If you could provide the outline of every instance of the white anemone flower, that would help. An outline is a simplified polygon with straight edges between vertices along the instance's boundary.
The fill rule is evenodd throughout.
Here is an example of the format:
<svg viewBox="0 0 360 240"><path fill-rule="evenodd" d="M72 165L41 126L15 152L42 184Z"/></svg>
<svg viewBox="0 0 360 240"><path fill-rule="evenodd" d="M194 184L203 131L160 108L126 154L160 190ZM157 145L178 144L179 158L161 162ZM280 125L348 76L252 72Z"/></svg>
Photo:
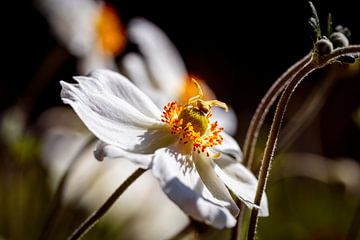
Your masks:
<svg viewBox="0 0 360 240"><path fill-rule="evenodd" d="M217 228L231 227L235 225L239 210L230 193L231 192L249 207L259 208L260 215L268 216L267 200L265 196L259 207L252 203L254 198L257 185L257 181L253 174L237 161L241 159L241 151L234 139L222 131L216 122L210 123L212 107L216 106L227 109L226 104L216 100L202 100L202 92L198 83L194 81L198 88L198 95L190 98L186 104L179 104L175 101L167 104L162 112L147 96L122 75L108 70L95 70L88 76L73 77L78 83L72 84L61 81L62 89L61 96L64 103L70 104L83 122L100 140L95 153L96 159L124 157L143 168L152 170L153 175L157 178L164 192L174 202L187 214L198 221L202 221Z"/></svg>
<svg viewBox="0 0 360 240"><path fill-rule="evenodd" d="M154 24L142 18L137 18L130 21L127 27L127 32L129 41L137 44L141 55L136 53L130 53L124 56L123 61L124 70L137 86L153 99L157 105L161 107L171 100L175 99L181 102L185 102L192 94L196 93L196 89L191 81L192 77L188 72L179 52L163 31ZM232 135L236 132L237 120L235 112L230 108L226 114L220 109L214 109L213 114L227 133ZM204 99L216 99L215 95L204 81L197 79L204 91Z"/></svg>
<svg viewBox="0 0 360 240"><path fill-rule="evenodd" d="M103 68L116 69L116 65L113 58L122 51L125 46L125 40L124 29L116 12L111 6L100 1L90 0L38 0L39 7L49 22L54 33L62 44L67 48L70 53L79 58L79 68L82 73L87 73L97 68Z"/></svg>

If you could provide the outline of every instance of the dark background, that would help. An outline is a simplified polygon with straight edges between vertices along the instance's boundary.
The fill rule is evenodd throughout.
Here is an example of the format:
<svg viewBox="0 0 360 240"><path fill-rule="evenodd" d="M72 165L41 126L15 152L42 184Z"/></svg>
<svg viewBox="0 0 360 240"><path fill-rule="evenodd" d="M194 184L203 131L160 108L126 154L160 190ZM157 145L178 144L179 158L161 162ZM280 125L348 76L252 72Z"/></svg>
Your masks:
<svg viewBox="0 0 360 240"><path fill-rule="evenodd" d="M217 1L213 3L206 1L143 1L127 0L125 1L109 1L118 11L125 25L132 17L141 16L153 22L163 29L178 48L190 72L206 80L220 99L231 104L239 116L238 140L242 143L251 117L262 97L274 81L290 66L310 51L314 37L307 22L311 12L307 1L243 1L239 2L227 1ZM2 85L0 109L4 110L16 104L20 98L24 99L24 94L32 85L32 80L40 74L46 74L48 80L37 89L39 93L37 98L28 100L34 102L35 107L31 112L30 124L37 119L38 115L51 106L62 105L59 95L60 89L59 80L69 80L76 71L76 58L69 55L55 72L46 72L46 56L56 47L61 52L67 52L53 36L45 19L36 8L36 2L28 1L17 1L4 8L10 17L5 16L3 32L5 42L2 56L5 61L4 74L1 80ZM346 155L353 157L360 157L358 131L352 120L352 114L359 105L359 81L342 82L330 96L320 116L326 115L323 126L322 137L329 144L324 153L331 157ZM348 27L352 32L351 43L360 43L357 1L314 1L323 27L326 28L327 13L332 12L334 25L341 24ZM317 82L316 78L312 81L306 81L299 89L297 99L301 102ZM334 137L334 126L342 128ZM312 147L303 144L299 148L310 149ZM321 76L321 72L313 75Z"/></svg>

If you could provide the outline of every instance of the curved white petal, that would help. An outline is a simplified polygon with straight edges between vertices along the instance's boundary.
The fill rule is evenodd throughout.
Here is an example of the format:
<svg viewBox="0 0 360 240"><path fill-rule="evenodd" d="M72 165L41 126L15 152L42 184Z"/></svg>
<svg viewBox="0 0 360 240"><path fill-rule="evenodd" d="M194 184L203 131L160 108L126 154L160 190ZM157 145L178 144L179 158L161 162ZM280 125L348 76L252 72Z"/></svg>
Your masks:
<svg viewBox="0 0 360 240"><path fill-rule="evenodd" d="M142 18L138 18L131 21L128 26L128 34L130 41L131 41L137 44L141 52L145 58L152 76L156 82L156 85L165 93L171 96L178 96L179 90L183 84L183 82L187 75L187 71L179 53L162 30L152 23Z"/></svg>
<svg viewBox="0 0 360 240"><path fill-rule="evenodd" d="M261 202L260 207L254 204L253 203L255 196L258 181L255 177L246 167L230 158L221 158L216 160L215 172L221 179L226 185L230 189L235 193L238 198L242 201L250 208L254 207L259 208L259 216L269 216L268 203L266 194L264 194Z"/></svg>
<svg viewBox="0 0 360 240"><path fill-rule="evenodd" d="M170 134L166 125L155 119L146 116L127 102L115 96L107 89L96 89L91 85L91 81L83 81L79 84L71 84L61 81L62 89L61 96L64 102L71 105L77 114L91 131L101 140L109 144L114 145L128 151L140 153L151 153L160 147L166 146L173 141L174 135Z"/></svg>
<svg viewBox="0 0 360 240"><path fill-rule="evenodd" d="M95 25L98 12L101 6L98 2L87 0L39 0L39 7L42 11L49 22L55 34L60 40L69 50L73 54L79 57L81 57L88 53L93 47L96 40Z"/></svg>
<svg viewBox="0 0 360 240"><path fill-rule="evenodd" d="M215 170L216 166L211 158L206 157L204 153L199 154L194 154L194 161L196 168L197 172L207 188L211 193L214 197L225 202L229 203L229 206L227 206L232 214L237 217L239 210L232 198L228 190L222 180L216 175Z"/></svg>
<svg viewBox="0 0 360 240"><path fill-rule="evenodd" d="M216 108L212 108L212 112L214 119L216 119L218 121L219 125L220 126L224 128L224 131L231 135L233 135L236 133L237 127L237 118L236 114L232 108L230 106L227 113L223 109L214 107Z"/></svg>
<svg viewBox="0 0 360 240"><path fill-rule="evenodd" d="M150 168L154 154L142 154L132 153L124 150L113 145L110 145L103 142L99 141L94 152L94 154L97 159L101 161L105 158L125 158L131 161L135 164L142 168L146 169Z"/></svg>
<svg viewBox="0 0 360 240"><path fill-rule="evenodd" d="M218 145L213 147L216 151L221 153L223 155L228 155L234 159L238 161L242 161L243 155L241 150L238 144L234 138L225 132L222 132L221 135L223 137L223 141L222 144Z"/></svg>
<svg viewBox="0 0 360 240"><path fill-rule="evenodd" d="M154 104L152 100L125 77L117 72L102 69L98 69L90 73L89 77L75 77L75 81L76 80L85 87L88 86L90 92L94 88L98 89L105 92L107 94L111 94L125 101L134 107L139 111L145 115L152 118L159 120L162 113L158 107ZM81 81L82 78L85 81Z"/></svg>
<svg viewBox="0 0 360 240"><path fill-rule="evenodd" d="M158 179L163 190L171 200L175 202L182 210L193 218L199 221L204 221L216 228L231 227L235 226L236 220L226 207L219 205L217 200L214 201L208 200L214 197L209 196L209 199L205 199L202 195L203 190L205 187L199 177L196 170L190 166L186 167L185 163L180 161L181 157L180 154L166 148L156 150L152 169L154 176Z"/></svg>

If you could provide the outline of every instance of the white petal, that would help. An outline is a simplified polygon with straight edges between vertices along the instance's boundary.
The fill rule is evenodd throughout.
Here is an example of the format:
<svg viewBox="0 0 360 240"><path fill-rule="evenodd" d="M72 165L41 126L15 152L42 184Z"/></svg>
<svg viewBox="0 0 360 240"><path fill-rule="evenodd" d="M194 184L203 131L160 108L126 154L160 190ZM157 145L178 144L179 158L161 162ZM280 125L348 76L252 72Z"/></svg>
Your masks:
<svg viewBox="0 0 360 240"><path fill-rule="evenodd" d="M89 84L90 88L94 87L102 90L106 92L106 94L112 94L121 99L125 101L147 116L153 118L160 120L161 114L162 114L158 107L154 104L152 100L139 89L130 82L127 78L120 74L112 71L99 69L91 72L84 84ZM77 80L80 78L75 78L81 85L81 80Z"/></svg>
<svg viewBox="0 0 360 240"><path fill-rule="evenodd" d="M143 59L139 54L135 53L129 53L124 56L122 60L123 66L125 69L125 71L131 80L140 88L146 93L147 88L148 89L154 89L155 87L154 83L150 80L150 77L147 71L146 63L145 63Z"/></svg>
<svg viewBox="0 0 360 240"><path fill-rule="evenodd" d="M97 159L101 161L106 157L107 158L125 158L131 161L135 164L142 168L147 169L151 166L152 160L154 156L154 154L140 154L128 152L121 149L113 145L109 145L103 142L99 141L96 147L94 154Z"/></svg>
<svg viewBox="0 0 360 240"><path fill-rule="evenodd" d="M104 69L117 70L117 67L115 61L113 57L105 54L96 47L93 48L95 49L93 49L79 59L78 68L80 69L80 73L83 74L88 74L92 71L100 68Z"/></svg>
<svg viewBox="0 0 360 240"><path fill-rule="evenodd" d="M128 33L130 41L131 41L137 44L141 52L145 57L150 71L155 81L157 81L157 86L165 93L171 96L177 96L180 88L183 84L183 82L187 75L187 71L179 53L162 30L152 23L142 18L138 18L131 21L128 26Z"/></svg>
<svg viewBox="0 0 360 240"><path fill-rule="evenodd" d="M147 68L146 64L143 58L138 54L134 53L130 53L125 55L122 62L126 72L129 77L135 84L137 86L154 101L157 106L162 107L172 100L177 96L173 96L172 98L160 90L156 85L150 78Z"/></svg>
<svg viewBox="0 0 360 240"><path fill-rule="evenodd" d="M41 148L42 160L46 167L50 170L51 182L55 187L58 182L68 168L72 163L71 161L78 152L83 149L89 138L91 138L90 133L83 133L77 132L72 129L68 127L62 126L54 126L45 132L42 138L42 144Z"/></svg>
<svg viewBox="0 0 360 240"><path fill-rule="evenodd" d="M207 157L202 153L198 154L194 154L194 161L195 165L200 177L204 183L207 188L211 193L214 197L225 202L229 203L228 207L230 211L234 216L238 215L239 211L228 190L222 180L216 174L214 170L216 166L211 158Z"/></svg>
<svg viewBox="0 0 360 240"><path fill-rule="evenodd" d="M222 132L221 135L223 137L223 141L222 144L212 147L223 155L228 155L238 161L242 161L243 156L242 153L242 152L238 144L235 139L228 134L224 132Z"/></svg>
<svg viewBox="0 0 360 240"><path fill-rule="evenodd" d="M212 110L213 118L217 120L220 126L224 128L224 131L231 135L233 135L236 133L237 127L237 118L236 114L233 109L229 107L228 112L225 112L223 109L214 107L216 108L212 108Z"/></svg>
<svg viewBox="0 0 360 240"><path fill-rule="evenodd" d="M235 226L236 220L232 215L227 208L206 199L202 197L201 193L204 187L195 169L188 168L178 159L179 155L171 150L169 149L160 149L156 151L152 169L154 176L158 179L163 190L171 200L175 202L182 210L193 218L199 221L204 221L216 228L231 227Z"/></svg>
<svg viewBox="0 0 360 240"><path fill-rule="evenodd" d="M83 0L39 0L39 7L51 25L52 29L61 42L68 48L71 53L79 57L83 56L89 52L96 43L96 37L95 28L96 18L101 5L95 1Z"/></svg>
<svg viewBox="0 0 360 240"><path fill-rule="evenodd" d="M230 158L221 158L216 160L216 164L219 166L215 166L215 172L228 187L235 193L238 198L242 201L250 208L254 207L259 208L258 206L253 203L255 196L258 181L255 177L246 167ZM260 205L259 213L260 216L269 216L268 203L267 199L266 194L264 194Z"/></svg>
<svg viewBox="0 0 360 240"><path fill-rule="evenodd" d="M167 146L174 139L174 135L170 134L166 126L159 121L148 117L140 112L131 105L123 100L114 96L107 89L100 92L97 89L91 88L91 83L83 81L80 85L66 83L61 81L62 88L61 96L64 102L71 105L77 114L91 131L101 140L109 144L114 145L128 151L144 153L151 153L156 149L163 146Z"/></svg>

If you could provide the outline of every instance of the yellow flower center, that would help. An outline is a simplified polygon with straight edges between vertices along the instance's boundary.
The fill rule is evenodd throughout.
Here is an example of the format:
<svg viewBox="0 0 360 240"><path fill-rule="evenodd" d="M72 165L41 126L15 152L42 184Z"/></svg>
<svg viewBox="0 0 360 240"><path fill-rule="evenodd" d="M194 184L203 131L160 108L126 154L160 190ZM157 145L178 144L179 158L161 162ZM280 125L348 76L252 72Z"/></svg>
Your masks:
<svg viewBox="0 0 360 240"><path fill-rule="evenodd" d="M119 16L117 14L115 9L109 5L103 4L99 12L99 14L96 20L96 30L98 41L103 52L106 54L114 56L120 53L124 49L125 45L125 32L120 20Z"/></svg>
<svg viewBox="0 0 360 240"><path fill-rule="evenodd" d="M179 136L179 142L185 145L190 143L193 151L198 153L203 152L208 156L210 155L206 148L222 144L223 139L220 133L223 129L219 127L217 122L209 123L209 119L211 116L211 107L216 106L224 108L227 112L227 107L225 103L215 100L204 101L202 98L203 94L200 86L197 81L193 79L194 82L198 89L199 94L189 99L186 104L180 104L175 101L168 103L164 108L161 121L169 125L171 133Z"/></svg>
<svg viewBox="0 0 360 240"><path fill-rule="evenodd" d="M189 107L184 109L180 112L179 119L183 119L182 127L185 128L187 123L191 123L192 126L194 131L200 133L200 136L204 135L208 127L209 120L199 109L191 107Z"/></svg>

